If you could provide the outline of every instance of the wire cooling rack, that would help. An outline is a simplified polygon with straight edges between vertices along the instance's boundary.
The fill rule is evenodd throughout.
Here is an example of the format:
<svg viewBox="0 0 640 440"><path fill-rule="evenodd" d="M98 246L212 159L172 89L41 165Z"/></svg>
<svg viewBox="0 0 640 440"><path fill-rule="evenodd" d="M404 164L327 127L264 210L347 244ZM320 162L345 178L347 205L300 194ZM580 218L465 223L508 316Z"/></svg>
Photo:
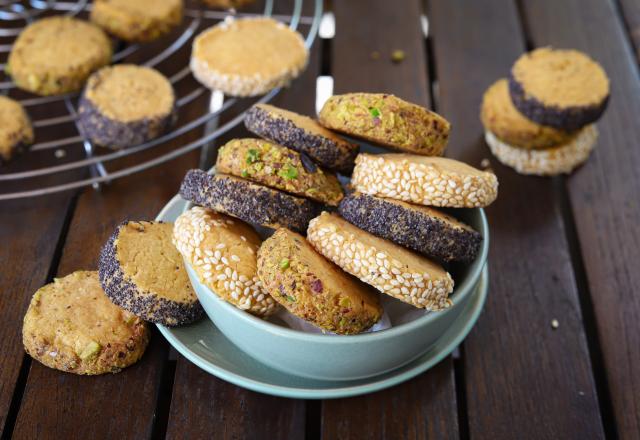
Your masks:
<svg viewBox="0 0 640 440"><path fill-rule="evenodd" d="M76 126L78 93L41 97L18 91L5 73L6 63L0 63L0 71L4 80L0 81L0 94L21 95L20 101L29 114L47 115L39 119L32 118L36 141L20 159L26 164L17 170L0 166L0 200L14 199L38 196L89 186L98 188L100 184L145 170L206 146L242 121L246 110L256 102L269 102L279 91L278 87L256 100L246 99L226 98L219 92L211 92L191 79L187 92L176 98L178 113L203 95L210 97L210 106L202 110L201 115L175 125L170 132L143 144L121 150L104 152L104 149L95 149L91 142L81 136ZM322 0L306 0L312 3L313 15L302 15L304 0L292 0L292 11L288 15L274 14L274 0L265 0L262 13L237 13L233 11L216 11L202 7L195 3L187 5L182 26L160 50L138 64L163 70L160 64L168 60L184 47L190 48L191 41L199 32L230 16L265 15L288 23L292 29L304 28L305 45L309 48L316 37L322 14ZM0 0L0 55L4 60L11 49L13 41L25 26L42 16L56 13L73 16L86 14L91 7L87 0L76 2L63 2L44 0L31 0L27 2L9 2ZM145 45L132 44L119 47L111 62L117 63L135 55ZM198 140L167 150L163 145L191 132L200 133ZM186 63L182 69L167 77L175 88L192 76ZM129 158L126 162L128 166L109 170L110 163L123 158ZM68 134L72 130L73 135L54 136L46 135L46 140L39 140L39 133L61 132ZM42 153L46 159L34 161L36 166L30 165L29 156ZM158 155L140 157L142 151L159 150ZM61 106L62 114L50 114L46 109ZM219 120L227 120L221 125L217 125Z"/></svg>

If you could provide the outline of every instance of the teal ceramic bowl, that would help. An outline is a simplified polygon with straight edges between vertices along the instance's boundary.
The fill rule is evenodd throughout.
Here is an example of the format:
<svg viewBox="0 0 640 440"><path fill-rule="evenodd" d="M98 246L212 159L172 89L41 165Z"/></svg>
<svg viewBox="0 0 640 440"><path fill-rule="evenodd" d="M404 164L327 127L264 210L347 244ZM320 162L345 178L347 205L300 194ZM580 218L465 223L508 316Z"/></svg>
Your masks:
<svg viewBox="0 0 640 440"><path fill-rule="evenodd" d="M313 379L337 381L361 379L382 374L405 365L429 350L456 320L464 309L480 279L487 257L489 245L489 229L483 209L455 210L456 217L465 222L481 233L484 239L479 255L473 263L462 266L452 266L450 270L455 282L455 288L451 298L454 305L445 311L428 313L410 322L372 333L344 336L307 333L258 318L237 308L221 299L199 280L192 268L187 263L187 271L197 295L206 313L220 331L233 343L253 358L271 367L292 375Z"/></svg>

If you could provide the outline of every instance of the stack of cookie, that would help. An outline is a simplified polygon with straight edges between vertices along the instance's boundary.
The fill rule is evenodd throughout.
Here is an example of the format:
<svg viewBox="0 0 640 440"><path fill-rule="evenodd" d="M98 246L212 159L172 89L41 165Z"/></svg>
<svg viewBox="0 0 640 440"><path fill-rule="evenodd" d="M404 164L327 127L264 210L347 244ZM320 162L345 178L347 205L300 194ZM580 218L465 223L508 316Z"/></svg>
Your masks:
<svg viewBox="0 0 640 440"><path fill-rule="evenodd" d="M574 50L561 50L549 48L542 48L523 55L514 63L509 79L501 79L491 85L484 95L481 110L481 119L485 129L485 139L494 155L503 163L523 174L544 175L555 175L570 172L587 160L596 143L598 133L595 124L605 110L609 97L609 81L601 66L585 54Z"/></svg>

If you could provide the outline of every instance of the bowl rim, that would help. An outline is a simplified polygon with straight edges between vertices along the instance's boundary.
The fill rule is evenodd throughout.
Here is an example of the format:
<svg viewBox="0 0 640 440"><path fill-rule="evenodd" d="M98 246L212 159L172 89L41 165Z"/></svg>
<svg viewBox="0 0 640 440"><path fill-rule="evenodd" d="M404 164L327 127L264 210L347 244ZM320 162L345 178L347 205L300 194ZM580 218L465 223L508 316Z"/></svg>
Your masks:
<svg viewBox="0 0 640 440"><path fill-rule="evenodd" d="M425 315L410 322L379 331L352 335L333 335L310 333L277 325L239 309L221 298L207 286L201 282L189 262L183 259L186 268L189 273L192 284L196 281L200 288L217 303L221 309L236 316L250 326L267 332L275 336L288 339L295 339L300 341L327 344L350 344L356 342L374 342L402 336L443 317L460 305L467 296L471 294L476 286L488 257L489 243L489 227L484 208L471 208L480 214L480 232L483 238L480 253L471 264L468 274L458 288L454 285L454 290L450 298L454 301L453 305L446 310L426 313ZM184 212L196 205L188 200L184 208ZM194 289L200 301L199 291L194 284ZM207 318L212 320L207 311Z"/></svg>

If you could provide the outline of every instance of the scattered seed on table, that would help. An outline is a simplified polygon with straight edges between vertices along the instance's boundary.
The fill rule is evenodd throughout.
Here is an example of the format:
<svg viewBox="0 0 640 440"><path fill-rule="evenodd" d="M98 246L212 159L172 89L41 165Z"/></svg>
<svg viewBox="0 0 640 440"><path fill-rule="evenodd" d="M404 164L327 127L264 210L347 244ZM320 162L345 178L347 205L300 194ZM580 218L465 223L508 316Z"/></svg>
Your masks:
<svg viewBox="0 0 640 440"><path fill-rule="evenodd" d="M397 63L401 63L406 57L405 51L397 49L392 52L391 57L392 62Z"/></svg>
<svg viewBox="0 0 640 440"><path fill-rule="evenodd" d="M559 321L557 319L553 319L551 322L551 326L554 330L558 328L559 326Z"/></svg>

